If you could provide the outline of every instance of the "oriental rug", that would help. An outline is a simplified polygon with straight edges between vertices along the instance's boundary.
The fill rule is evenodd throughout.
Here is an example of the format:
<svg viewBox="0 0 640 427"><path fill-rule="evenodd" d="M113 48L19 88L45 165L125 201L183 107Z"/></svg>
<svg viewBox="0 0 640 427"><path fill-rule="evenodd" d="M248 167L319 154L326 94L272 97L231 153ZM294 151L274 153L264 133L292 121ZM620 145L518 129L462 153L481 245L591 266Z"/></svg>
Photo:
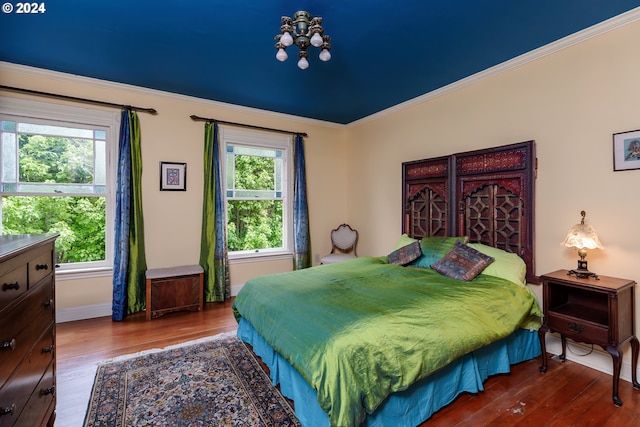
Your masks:
<svg viewBox="0 0 640 427"><path fill-rule="evenodd" d="M300 426L291 405L273 385L253 354L235 334L222 334L205 341L151 352L136 356L115 359L98 367L84 423L84 427L174 426Z"/></svg>

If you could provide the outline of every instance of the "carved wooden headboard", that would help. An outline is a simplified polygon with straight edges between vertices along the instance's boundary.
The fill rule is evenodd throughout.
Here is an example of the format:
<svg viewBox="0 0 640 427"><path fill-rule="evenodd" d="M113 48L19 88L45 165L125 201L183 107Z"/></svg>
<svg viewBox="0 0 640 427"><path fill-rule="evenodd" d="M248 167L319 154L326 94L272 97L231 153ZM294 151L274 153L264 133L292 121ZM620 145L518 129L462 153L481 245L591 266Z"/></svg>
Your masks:
<svg viewBox="0 0 640 427"><path fill-rule="evenodd" d="M527 265L527 281L536 283L534 256L534 234L536 157L534 140L520 143L440 157L403 163L403 232L415 238L431 236L469 236L469 241L481 243L519 254Z"/></svg>

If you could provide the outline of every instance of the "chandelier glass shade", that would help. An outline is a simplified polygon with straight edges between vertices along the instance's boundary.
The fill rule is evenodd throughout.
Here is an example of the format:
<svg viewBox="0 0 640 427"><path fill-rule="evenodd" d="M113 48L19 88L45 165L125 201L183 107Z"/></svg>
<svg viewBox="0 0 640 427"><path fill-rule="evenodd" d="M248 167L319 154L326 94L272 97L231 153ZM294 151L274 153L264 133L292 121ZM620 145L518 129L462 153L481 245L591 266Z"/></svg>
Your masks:
<svg viewBox="0 0 640 427"><path fill-rule="evenodd" d="M281 34L275 35L277 53L276 58L283 63L289 58L286 49L295 44L299 49L298 55L299 59L297 66L303 70L309 67L307 47L312 46L320 49L319 59L323 61L329 61L331 57L330 51L331 47L330 43L330 37L324 34L324 30L321 17L312 17L307 11L299 11L294 14L293 19L284 15L281 19L282 24L280 28Z"/></svg>

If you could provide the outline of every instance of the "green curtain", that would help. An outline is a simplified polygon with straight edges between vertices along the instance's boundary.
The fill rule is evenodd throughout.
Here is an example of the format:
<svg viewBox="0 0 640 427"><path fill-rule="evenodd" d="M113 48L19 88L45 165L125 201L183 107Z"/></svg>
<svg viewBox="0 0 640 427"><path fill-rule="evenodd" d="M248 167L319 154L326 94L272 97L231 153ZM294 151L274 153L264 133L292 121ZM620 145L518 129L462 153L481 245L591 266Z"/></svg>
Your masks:
<svg viewBox="0 0 640 427"><path fill-rule="evenodd" d="M222 194L220 167L220 155L217 124L208 122L205 126L204 151L204 181L200 265L203 267L205 279L205 302L225 301L231 294L228 267L228 254L226 242L226 232L225 215Z"/></svg>
<svg viewBox="0 0 640 427"><path fill-rule="evenodd" d="M130 220L128 274L127 280L128 312L132 313L145 310L145 273L147 268L144 238L144 226L142 202L142 189L141 185L142 171L141 139L140 126L136 112L129 110L131 153L131 215Z"/></svg>

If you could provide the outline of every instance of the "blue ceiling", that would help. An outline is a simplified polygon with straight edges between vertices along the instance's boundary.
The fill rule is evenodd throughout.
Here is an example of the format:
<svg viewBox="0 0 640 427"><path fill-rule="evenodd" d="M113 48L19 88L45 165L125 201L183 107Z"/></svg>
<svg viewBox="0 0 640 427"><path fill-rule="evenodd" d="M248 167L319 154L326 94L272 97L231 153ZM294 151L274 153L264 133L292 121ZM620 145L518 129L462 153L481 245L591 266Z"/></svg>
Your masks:
<svg viewBox="0 0 640 427"><path fill-rule="evenodd" d="M202 98L343 124L349 123L452 83L640 6L640 1L619 0L248 0L51 0L43 2L47 11L37 14L0 13L0 60L8 62ZM310 47L310 67L303 71L296 66L297 47L288 48L289 60L283 63L275 59L274 37L279 31L281 15L292 16L299 9L324 18L325 33L332 37L332 60L320 62L317 48Z"/></svg>

